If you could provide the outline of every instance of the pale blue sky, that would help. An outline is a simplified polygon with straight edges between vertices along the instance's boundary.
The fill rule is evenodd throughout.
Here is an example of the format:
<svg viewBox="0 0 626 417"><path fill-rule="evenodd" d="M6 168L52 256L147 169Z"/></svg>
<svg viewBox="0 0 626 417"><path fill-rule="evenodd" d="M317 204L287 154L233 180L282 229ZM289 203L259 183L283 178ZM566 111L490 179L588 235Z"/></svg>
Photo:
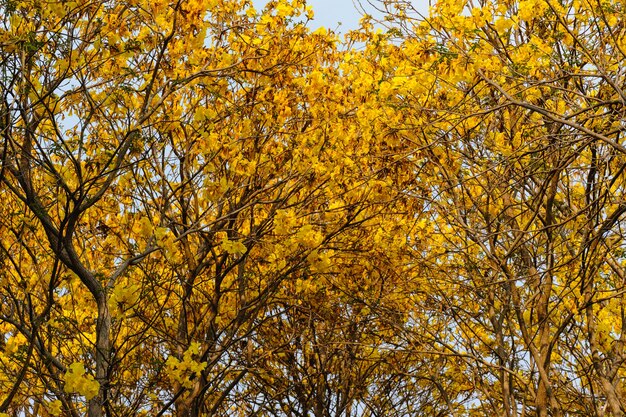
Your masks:
<svg viewBox="0 0 626 417"><path fill-rule="evenodd" d="M358 28L359 21L364 11L374 16L381 16L374 7L380 0L307 0L307 3L312 6L315 13L315 19L310 26L312 29L321 26L341 32L345 33L346 31ZM428 10L428 4L429 0L412 0L414 7L424 13ZM257 5L265 4L268 0L254 0ZM337 25L341 22L341 26Z"/></svg>
<svg viewBox="0 0 626 417"><path fill-rule="evenodd" d="M313 7L315 14L314 26L323 26L332 29L337 29L342 32L357 28L362 12L360 5L358 8L352 0L308 0L307 3ZM361 3L368 11L368 13L373 13L374 9L365 1ZM337 28L339 22L343 23Z"/></svg>
<svg viewBox="0 0 626 417"><path fill-rule="evenodd" d="M380 0L307 0L308 4L312 5L315 12L315 24L332 29L337 28L337 23L341 21L342 25L337 29L341 32L358 28L358 24L363 12L365 12L375 17L381 17L381 13L375 7L381 7ZM429 0L412 0L413 7L420 12L426 14L429 6Z"/></svg>

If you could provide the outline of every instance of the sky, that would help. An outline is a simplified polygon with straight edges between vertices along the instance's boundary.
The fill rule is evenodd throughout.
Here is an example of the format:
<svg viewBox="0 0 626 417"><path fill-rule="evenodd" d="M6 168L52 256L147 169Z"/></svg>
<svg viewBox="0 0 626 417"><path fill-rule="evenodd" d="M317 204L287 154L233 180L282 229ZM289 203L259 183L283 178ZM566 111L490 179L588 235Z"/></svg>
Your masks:
<svg viewBox="0 0 626 417"><path fill-rule="evenodd" d="M357 3L350 0L308 0L307 3L312 6L315 14L315 19L312 26L321 26L341 32L343 32L357 28L362 14L361 7L357 8ZM371 15L376 10L365 1L360 3ZM340 26L337 25L341 22Z"/></svg>
<svg viewBox="0 0 626 417"><path fill-rule="evenodd" d="M375 17L382 15L376 9L377 3L382 2L378 0L307 0L308 4L312 5L315 15L315 24L326 27L330 29L338 29L339 33L358 28L358 23L364 11ZM412 0L413 7L422 13L427 13L429 5L429 0ZM343 23L337 28L338 22Z"/></svg>
<svg viewBox="0 0 626 417"><path fill-rule="evenodd" d="M307 4L312 5L316 19L309 25L313 29L322 26L337 32L344 33L350 30L358 28L360 19L364 11L375 17L380 15L374 6L381 0L307 0ZM417 9L424 12L428 10L428 4L429 0L412 0L413 6ZM255 4L265 4L268 0L255 0Z"/></svg>

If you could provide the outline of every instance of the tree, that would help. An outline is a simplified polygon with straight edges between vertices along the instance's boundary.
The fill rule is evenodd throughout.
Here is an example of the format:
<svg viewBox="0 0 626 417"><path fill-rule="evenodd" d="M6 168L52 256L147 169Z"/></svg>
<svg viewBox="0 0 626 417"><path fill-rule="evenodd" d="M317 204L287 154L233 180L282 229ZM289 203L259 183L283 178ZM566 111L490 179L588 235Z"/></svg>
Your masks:
<svg viewBox="0 0 626 417"><path fill-rule="evenodd" d="M336 35L324 30L312 32L305 25L312 12L301 2L272 2L259 12L247 1L165 2L40 2L36 0L1 3L2 133L2 308L0 317L5 347L0 357L2 393L0 412L24 415L227 415L244 394L245 381L265 376L275 367L267 360L281 349L279 338L264 341L280 316L299 317L300 290L337 260L357 265L370 249L358 247L383 207L394 203L393 189L373 176L359 131L339 135L352 119L350 103L342 96ZM337 277L351 279L347 270Z"/></svg>
<svg viewBox="0 0 626 417"><path fill-rule="evenodd" d="M461 2L441 0L423 17L407 2L384 2L390 14L385 24L393 28L381 37L382 69L379 85L387 107L403 116L387 128L402 133L402 154L414 161L417 179L428 183L427 208L430 227L426 230L431 249L415 251L415 258L428 263L429 302L414 305L413 310L436 317L443 327L419 328L407 335L404 349L424 345L461 363L454 385L447 391L456 412L477 415L623 415L626 403L623 395L624 355L623 299L624 291L623 247L624 117L624 12L622 3L542 0Z"/></svg>
<svg viewBox="0 0 626 417"><path fill-rule="evenodd" d="M58 2L0 1L0 135L0 213L0 415L355 416L456 415L624 415L625 306L624 205L625 11L618 1L538 0L438 1L424 17L408 1L381 1L387 17L377 25L366 15L360 29L341 38L325 29L309 30L312 10L301 1L272 1L259 11L247 0Z"/></svg>

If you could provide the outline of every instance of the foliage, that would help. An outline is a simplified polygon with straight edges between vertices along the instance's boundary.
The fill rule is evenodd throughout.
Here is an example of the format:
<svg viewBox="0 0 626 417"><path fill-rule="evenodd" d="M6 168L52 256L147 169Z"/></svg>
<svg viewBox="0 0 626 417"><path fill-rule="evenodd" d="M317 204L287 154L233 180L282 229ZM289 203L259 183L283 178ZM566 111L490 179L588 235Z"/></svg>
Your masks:
<svg viewBox="0 0 626 417"><path fill-rule="evenodd" d="M0 415L352 416L449 415L624 415L625 359L624 157L626 11L618 1L550 0L439 0L424 17L408 1L381 1L386 17L380 23L365 15L361 27L343 38L310 22L314 12L301 0L270 1L261 11L247 0L54 2L0 1L0 152L0 264Z"/></svg>

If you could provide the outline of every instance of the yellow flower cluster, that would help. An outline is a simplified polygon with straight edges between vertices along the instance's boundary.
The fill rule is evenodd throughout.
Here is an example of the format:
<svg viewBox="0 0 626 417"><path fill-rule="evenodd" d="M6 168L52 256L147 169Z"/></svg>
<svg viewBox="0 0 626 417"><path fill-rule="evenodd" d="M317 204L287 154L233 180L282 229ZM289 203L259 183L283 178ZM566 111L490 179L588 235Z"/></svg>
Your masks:
<svg viewBox="0 0 626 417"><path fill-rule="evenodd" d="M193 383L190 377L193 376L197 376L206 368L207 364L206 362L199 362L194 359L194 356L198 355L200 350L200 344L197 342L193 342L184 354L182 360L180 360L173 356L169 356L166 362L167 373L171 380L178 382L187 388L191 388Z"/></svg>
<svg viewBox="0 0 626 417"><path fill-rule="evenodd" d="M83 396L88 400L94 398L98 393L100 386L93 376L87 373L82 363L72 363L70 366L64 377L65 384L64 387L64 391L68 393L77 393Z"/></svg>

